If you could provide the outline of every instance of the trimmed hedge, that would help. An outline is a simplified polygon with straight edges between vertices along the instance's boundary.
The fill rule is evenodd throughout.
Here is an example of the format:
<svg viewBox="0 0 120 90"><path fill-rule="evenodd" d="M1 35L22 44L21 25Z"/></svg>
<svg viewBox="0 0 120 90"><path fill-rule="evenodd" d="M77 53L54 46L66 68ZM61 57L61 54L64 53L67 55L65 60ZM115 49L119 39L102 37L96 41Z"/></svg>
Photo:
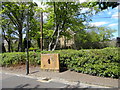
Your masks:
<svg viewBox="0 0 120 90"><path fill-rule="evenodd" d="M66 68L74 71L88 74L97 76L110 77L115 78L119 78L120 74L119 69L120 71L120 57L118 57L118 49L116 48L106 48L104 49L97 49L81 50L57 50L52 52L50 51L34 52L30 52L30 56L29 61L30 59L30 64L35 65L40 65L40 54L43 53L59 53L60 55L60 66L63 67L68 67ZM16 64L25 63L26 59L26 53L24 52L14 52L12 53L3 53L2 55L2 59L0 59L0 62L2 66L8 66Z"/></svg>
<svg viewBox="0 0 120 90"><path fill-rule="evenodd" d="M25 56L27 56L26 53L27 52L14 52L10 53L4 53L2 54L2 58L0 58L0 62L1 66L9 66L17 64L25 64L26 62L27 57ZM30 52L29 55L29 60L31 65L35 65L40 64L40 53L32 52Z"/></svg>

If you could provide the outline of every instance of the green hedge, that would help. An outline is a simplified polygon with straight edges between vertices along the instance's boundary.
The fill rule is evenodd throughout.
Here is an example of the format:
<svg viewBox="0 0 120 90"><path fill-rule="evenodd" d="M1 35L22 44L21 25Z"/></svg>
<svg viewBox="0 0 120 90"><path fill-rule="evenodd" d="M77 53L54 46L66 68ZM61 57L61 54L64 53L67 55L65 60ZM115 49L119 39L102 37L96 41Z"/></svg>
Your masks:
<svg viewBox="0 0 120 90"><path fill-rule="evenodd" d="M104 49L98 49L82 50L57 50L52 52L48 51L36 52L30 52L30 64L35 65L40 65L40 54L43 53L59 53L60 55L60 66L63 67L68 67L66 68L74 71L88 74L97 76L110 77L115 78L119 78L120 72L119 73L120 67L120 57L118 57L118 49L116 48L106 48ZM3 53L2 55L2 59L0 61L1 65L4 66L9 66L15 64L25 63L26 59L26 53L24 52L15 52L13 53Z"/></svg>
<svg viewBox="0 0 120 90"><path fill-rule="evenodd" d="M24 52L13 52L11 53L4 53L2 54L2 58L0 58L0 62L1 66L9 66L17 64L25 64L26 62L27 56L26 58L26 53ZM40 64L40 53L32 52L29 53L29 58L30 64L34 65L39 64Z"/></svg>

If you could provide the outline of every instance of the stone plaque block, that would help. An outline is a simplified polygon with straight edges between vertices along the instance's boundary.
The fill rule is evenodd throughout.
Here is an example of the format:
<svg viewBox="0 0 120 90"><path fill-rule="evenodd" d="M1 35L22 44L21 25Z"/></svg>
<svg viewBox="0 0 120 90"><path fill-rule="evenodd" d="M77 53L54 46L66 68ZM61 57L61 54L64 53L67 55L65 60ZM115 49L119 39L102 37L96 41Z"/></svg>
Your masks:
<svg viewBox="0 0 120 90"><path fill-rule="evenodd" d="M58 71L59 71L59 54L41 54L41 69L53 70Z"/></svg>

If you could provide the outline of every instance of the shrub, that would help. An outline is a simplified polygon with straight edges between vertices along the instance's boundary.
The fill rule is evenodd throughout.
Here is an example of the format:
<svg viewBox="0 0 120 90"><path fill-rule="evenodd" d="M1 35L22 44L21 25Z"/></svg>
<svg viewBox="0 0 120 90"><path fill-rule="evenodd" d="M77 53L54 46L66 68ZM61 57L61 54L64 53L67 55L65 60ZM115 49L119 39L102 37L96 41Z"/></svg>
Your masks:
<svg viewBox="0 0 120 90"><path fill-rule="evenodd" d="M38 50L41 51L37 48L30 47L29 50L30 51L36 51Z"/></svg>
<svg viewBox="0 0 120 90"><path fill-rule="evenodd" d="M29 55L30 64L35 65L40 65L40 54L42 53L46 54L47 53L59 53L60 55L60 67L66 67L66 68L74 71L88 74L93 75L105 77L119 78L120 74L120 70L119 72L120 66L120 57L118 57L118 48L107 48L103 49L99 49L77 50L64 50L48 51L34 52L30 52ZM2 66L7 66L15 64L24 63L25 63L26 59L26 53L22 52L16 52L12 53L3 53L2 56L3 59L0 59L0 62Z"/></svg>
<svg viewBox="0 0 120 90"><path fill-rule="evenodd" d="M26 52L13 52L11 53L4 53L2 54L2 58L0 58L0 62L1 66L9 66L17 64L25 64L26 62L27 57ZM40 65L40 54L39 53L31 52L29 54L29 58L30 64L35 65L37 64Z"/></svg>

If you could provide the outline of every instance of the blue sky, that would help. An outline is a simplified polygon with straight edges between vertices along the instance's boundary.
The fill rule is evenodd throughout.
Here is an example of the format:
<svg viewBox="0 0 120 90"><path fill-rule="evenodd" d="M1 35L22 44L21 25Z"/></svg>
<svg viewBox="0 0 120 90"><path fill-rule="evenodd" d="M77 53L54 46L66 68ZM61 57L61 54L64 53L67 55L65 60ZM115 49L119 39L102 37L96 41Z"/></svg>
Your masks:
<svg viewBox="0 0 120 90"><path fill-rule="evenodd" d="M97 26L104 26L108 27L112 29L116 29L117 30L114 34L113 32L114 38L117 37L118 37L118 7L114 8L113 9L111 8L110 8L100 12L92 17L92 22L90 24Z"/></svg>

